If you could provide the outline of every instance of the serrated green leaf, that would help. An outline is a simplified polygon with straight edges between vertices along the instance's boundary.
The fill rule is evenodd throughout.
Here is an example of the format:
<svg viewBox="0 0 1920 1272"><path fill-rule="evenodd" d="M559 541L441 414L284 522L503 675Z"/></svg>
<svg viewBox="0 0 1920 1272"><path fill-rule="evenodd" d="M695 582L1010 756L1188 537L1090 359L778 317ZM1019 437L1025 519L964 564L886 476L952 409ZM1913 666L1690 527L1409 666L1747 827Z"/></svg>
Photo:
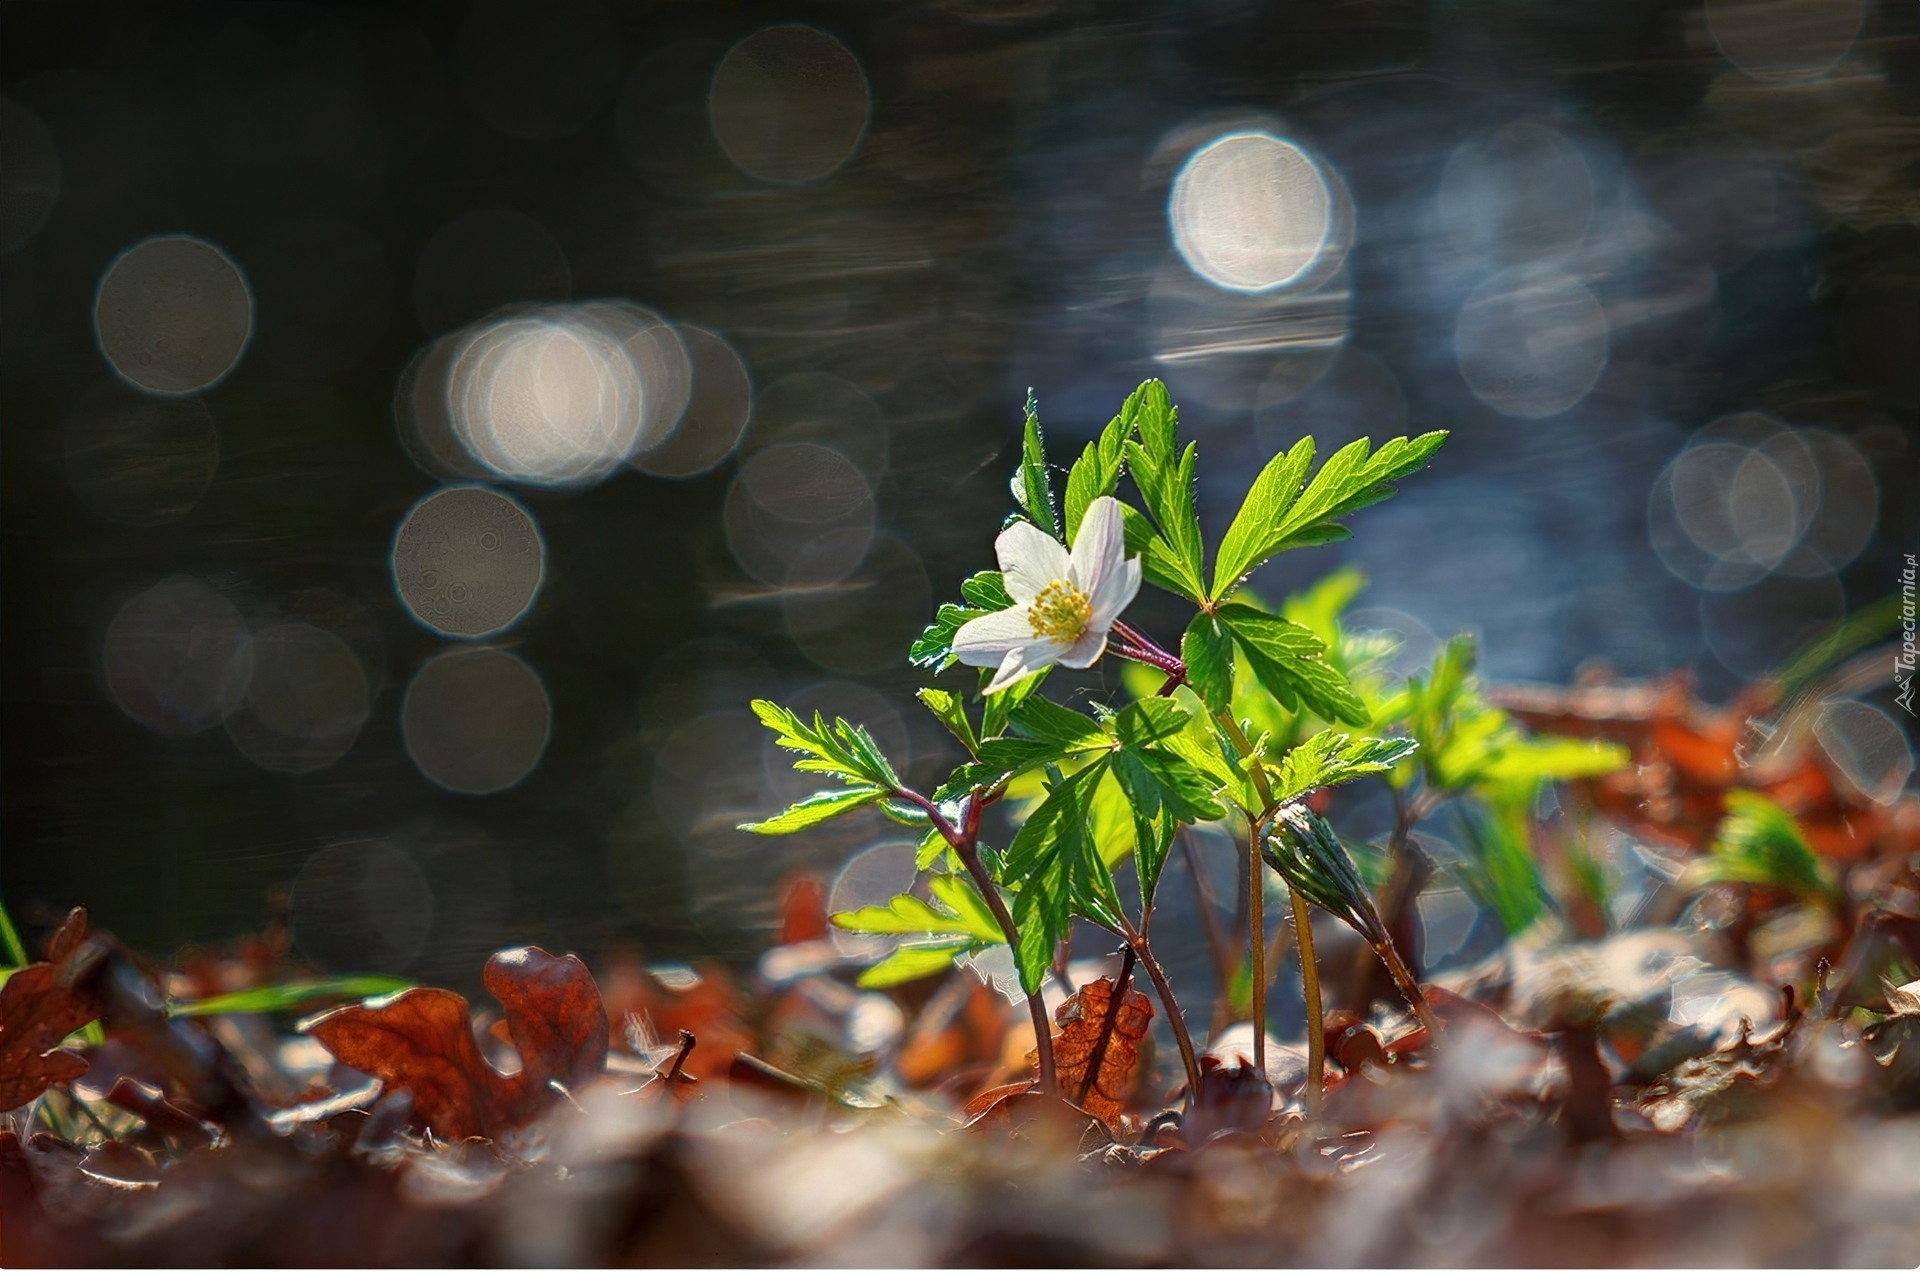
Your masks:
<svg viewBox="0 0 1920 1272"><path fill-rule="evenodd" d="M992 612L1011 607L1013 602L1005 587L1004 576L1000 571L980 571L960 583L960 592L967 605L982 612Z"/></svg>
<svg viewBox="0 0 1920 1272"><path fill-rule="evenodd" d="M1737 882L1776 888L1799 898L1840 906L1840 894L1810 847L1794 818L1779 804L1756 792L1734 789L1724 797L1727 811L1716 830L1708 856L1691 863L1683 880L1689 888L1715 882Z"/></svg>
<svg viewBox="0 0 1920 1272"><path fill-rule="evenodd" d="M1064 895L1055 898L1033 888L1017 894L1014 915L1018 943L1013 947L1022 990L1030 996L1039 993L1053 962L1054 950L1067 931L1068 917Z"/></svg>
<svg viewBox="0 0 1920 1272"><path fill-rule="evenodd" d="M1075 751L1110 745L1112 740L1096 721L1082 714L1038 696L1030 696L1011 711L1011 721L1014 726L1037 739L1054 743Z"/></svg>
<svg viewBox="0 0 1920 1272"><path fill-rule="evenodd" d="M1378 739L1354 736L1328 729L1314 735L1288 751L1282 761L1273 791L1275 802L1281 802L1298 798L1317 788L1335 785L1366 775L1386 772L1399 760L1417 749L1417 743L1411 738Z"/></svg>
<svg viewBox="0 0 1920 1272"><path fill-rule="evenodd" d="M1331 455L1302 490L1298 482L1307 464L1296 462L1296 451L1311 457L1311 439L1304 439L1291 451L1275 457L1263 471L1222 543L1214 574L1213 599L1224 597L1250 572L1282 551L1340 541L1351 534L1335 520L1393 495L1393 481L1420 468L1447 437L1444 430L1411 439L1397 436L1369 455L1369 439L1358 439Z"/></svg>
<svg viewBox="0 0 1920 1272"><path fill-rule="evenodd" d="M1277 452L1256 478L1216 552L1212 597L1218 600L1256 565L1262 548L1270 538L1273 527L1279 523L1298 496L1316 447L1313 437L1302 437L1290 451Z"/></svg>
<svg viewBox="0 0 1920 1272"><path fill-rule="evenodd" d="M1363 726L1371 722L1372 713L1354 692L1343 674L1326 659L1326 646L1305 627L1236 601L1219 606L1217 616L1233 635L1260 684L1290 711L1302 703L1325 720Z"/></svg>
<svg viewBox="0 0 1920 1272"><path fill-rule="evenodd" d="M965 944L924 946L902 946L863 972L855 982L860 988L881 989L944 973L957 958L965 954L969 947Z"/></svg>
<svg viewBox="0 0 1920 1272"><path fill-rule="evenodd" d="M978 741L966 712L961 695L930 687L918 690L916 696L940 722L962 745L971 754L977 753Z"/></svg>
<svg viewBox="0 0 1920 1272"><path fill-rule="evenodd" d="M921 839L916 847L915 863L917 872L926 872L950 847L938 829L930 829Z"/></svg>
<svg viewBox="0 0 1920 1272"><path fill-rule="evenodd" d="M1037 402L1031 387L1026 400L1023 430L1021 463L1014 477L1013 492L1017 502L1035 524L1058 540L1062 534L1047 472L1043 438L1037 415Z"/></svg>
<svg viewBox="0 0 1920 1272"><path fill-rule="evenodd" d="M1129 466L1157 533L1141 553L1144 577L1200 605L1206 599L1203 578L1203 546L1194 502L1193 481L1198 446L1191 442L1176 459L1156 460L1142 444L1128 441L1126 448Z"/></svg>
<svg viewBox="0 0 1920 1272"><path fill-rule="evenodd" d="M1201 611L1196 613L1182 637L1181 656L1186 668L1186 680L1211 713L1227 709L1232 695L1234 671L1232 638L1213 614Z"/></svg>
<svg viewBox="0 0 1920 1272"><path fill-rule="evenodd" d="M1225 815L1225 810L1216 800L1212 784L1199 769L1175 752L1168 749L1146 747L1122 751L1121 756L1146 772L1156 784L1159 803L1178 821L1188 823L1215 820Z"/></svg>
<svg viewBox="0 0 1920 1272"><path fill-rule="evenodd" d="M838 717L829 726L818 711L810 725L772 701L757 699L750 704L758 719L776 735L776 746L804 755L794 763L795 770L830 774L851 785L877 787L889 792L900 787L899 778L865 729Z"/></svg>
<svg viewBox="0 0 1920 1272"><path fill-rule="evenodd" d="M1165 384L1157 379L1151 379L1142 383L1129 397L1122 411L1148 453L1158 463L1170 462L1176 447L1177 411L1172 405Z"/></svg>
<svg viewBox="0 0 1920 1272"><path fill-rule="evenodd" d="M742 823L737 826L739 830L765 835L790 834L813 826L854 809L885 798L890 791L875 787L853 787L848 789L820 791L794 804L774 817L763 821Z"/></svg>
<svg viewBox="0 0 1920 1272"><path fill-rule="evenodd" d="M1133 428L1124 410L1106 426L1098 440L1088 444L1070 471L1066 491L1066 541L1071 546L1088 507L1097 498L1114 494L1124 463L1124 445Z"/></svg>
<svg viewBox="0 0 1920 1272"><path fill-rule="evenodd" d="M984 740L996 737L1004 732L1008 726L1012 710L1035 693L1053 669L1048 665L1035 674L1025 677L1004 689L991 693L984 692L995 672L992 668L980 669L979 682L982 694L983 712L979 735Z"/></svg>
<svg viewBox="0 0 1920 1272"><path fill-rule="evenodd" d="M936 908L921 898L908 892L892 898L886 906L867 906L831 915L833 925L849 931L871 934L969 933L969 925L951 913Z"/></svg>
<svg viewBox="0 0 1920 1272"><path fill-rule="evenodd" d="M928 888L935 899L954 913L977 942L992 944L1006 944L1006 938L992 912L971 878L957 873L931 877Z"/></svg>
<svg viewBox="0 0 1920 1272"><path fill-rule="evenodd" d="M1124 746L1135 749L1157 745L1182 732L1189 724L1189 713L1174 700L1157 697L1139 700L1123 708L1116 718L1116 735Z"/></svg>
<svg viewBox="0 0 1920 1272"><path fill-rule="evenodd" d="M1500 798L1483 799L1474 808L1459 810L1463 860L1450 864L1450 871L1475 903L1496 916L1509 936L1525 931L1546 912L1547 895L1531 851L1528 793L1514 792Z"/></svg>
<svg viewBox="0 0 1920 1272"><path fill-rule="evenodd" d="M1021 939L1018 954L1024 982L1036 972L1030 961L1043 937L1049 963L1053 946L1065 933L1070 916L1077 911L1093 921L1117 927L1120 921L1110 876L1090 829L1092 797L1107 771L1108 756L1104 756L1056 784L1028 817L1009 846L1002 863L1002 879L1016 889L1016 925ZM1038 935L1030 933L1020 914L1039 914L1046 931ZM1039 982L1035 978L1026 992L1035 992Z"/></svg>

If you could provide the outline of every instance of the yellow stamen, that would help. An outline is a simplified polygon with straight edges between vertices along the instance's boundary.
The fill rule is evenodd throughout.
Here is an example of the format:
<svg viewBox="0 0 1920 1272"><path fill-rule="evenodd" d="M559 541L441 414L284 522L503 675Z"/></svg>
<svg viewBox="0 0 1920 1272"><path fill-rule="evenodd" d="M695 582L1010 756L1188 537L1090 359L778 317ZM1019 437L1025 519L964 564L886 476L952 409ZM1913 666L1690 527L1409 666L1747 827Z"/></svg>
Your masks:
<svg viewBox="0 0 1920 1272"><path fill-rule="evenodd" d="M1035 636L1048 639L1060 644L1071 644L1085 632L1091 619L1092 607L1090 597L1069 581L1057 580L1050 583L1037 594L1029 606L1029 620Z"/></svg>

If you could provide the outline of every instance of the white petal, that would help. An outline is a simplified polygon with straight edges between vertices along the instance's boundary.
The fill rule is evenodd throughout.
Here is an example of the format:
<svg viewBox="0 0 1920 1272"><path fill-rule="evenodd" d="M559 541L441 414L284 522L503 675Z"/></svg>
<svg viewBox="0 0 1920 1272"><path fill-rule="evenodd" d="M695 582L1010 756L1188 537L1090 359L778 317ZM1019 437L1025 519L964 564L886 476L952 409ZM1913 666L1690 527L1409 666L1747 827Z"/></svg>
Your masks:
<svg viewBox="0 0 1920 1272"><path fill-rule="evenodd" d="M1071 556L1071 580L1090 596L1096 593L1105 579L1119 568L1125 559L1124 524L1118 501L1110 496L1102 496L1092 501L1085 512L1076 536Z"/></svg>
<svg viewBox="0 0 1920 1272"><path fill-rule="evenodd" d="M1090 631L1106 632L1137 595L1142 582L1142 564L1138 557L1124 561L1119 569L1107 575L1091 596Z"/></svg>
<svg viewBox="0 0 1920 1272"><path fill-rule="evenodd" d="M1082 669L1091 666L1104 652L1107 642L1107 633L1104 627L1090 627L1078 639L1059 653L1057 662L1069 668Z"/></svg>
<svg viewBox="0 0 1920 1272"><path fill-rule="evenodd" d="M1055 661L1062 647L1051 641L1035 641L1008 651L986 691L990 693L1002 690Z"/></svg>
<svg viewBox="0 0 1920 1272"><path fill-rule="evenodd" d="M965 665L981 667L997 667L1010 651L1034 643L1036 639L1027 609L1023 604L985 615L967 622L956 633L952 648L957 659Z"/></svg>
<svg viewBox="0 0 1920 1272"><path fill-rule="evenodd" d="M1050 583L1068 578L1070 562L1067 550L1050 535L1028 522L1019 521L1005 529L997 538L995 548L1009 594L1018 605L1028 602Z"/></svg>

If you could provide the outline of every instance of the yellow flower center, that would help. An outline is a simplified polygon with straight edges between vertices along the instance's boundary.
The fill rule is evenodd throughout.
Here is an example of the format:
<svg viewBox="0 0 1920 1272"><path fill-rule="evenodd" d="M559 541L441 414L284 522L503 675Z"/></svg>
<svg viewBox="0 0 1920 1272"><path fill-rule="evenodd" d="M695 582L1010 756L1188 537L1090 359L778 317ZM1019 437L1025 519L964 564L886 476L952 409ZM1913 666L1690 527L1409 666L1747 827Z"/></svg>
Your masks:
<svg viewBox="0 0 1920 1272"><path fill-rule="evenodd" d="M1092 607L1090 598L1071 582L1057 580L1050 583L1035 596L1029 607L1029 620L1035 636L1063 644L1070 644L1084 633L1091 619Z"/></svg>

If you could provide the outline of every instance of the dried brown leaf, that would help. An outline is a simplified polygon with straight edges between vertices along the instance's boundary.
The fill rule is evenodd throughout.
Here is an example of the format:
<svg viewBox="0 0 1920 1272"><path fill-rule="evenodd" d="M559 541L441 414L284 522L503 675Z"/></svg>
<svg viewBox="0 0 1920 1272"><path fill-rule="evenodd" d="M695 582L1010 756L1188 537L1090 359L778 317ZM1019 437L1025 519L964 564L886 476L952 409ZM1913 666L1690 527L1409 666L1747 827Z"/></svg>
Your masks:
<svg viewBox="0 0 1920 1272"><path fill-rule="evenodd" d="M101 1015L99 997L86 985L63 984L54 963L34 963L13 973L0 989L0 1111L15 1108L35 1099L52 1084L70 1081L88 1071L86 1060L59 1047L65 1038Z"/></svg>
<svg viewBox="0 0 1920 1272"><path fill-rule="evenodd" d="M1140 1040L1147 1035L1154 1012L1147 995L1130 988L1116 1007L1113 997L1115 983L1106 977L1088 982L1056 1010L1056 1022L1063 1027L1054 1034L1055 1060L1062 1095L1111 1127L1118 1127L1121 1111L1130 1093Z"/></svg>

